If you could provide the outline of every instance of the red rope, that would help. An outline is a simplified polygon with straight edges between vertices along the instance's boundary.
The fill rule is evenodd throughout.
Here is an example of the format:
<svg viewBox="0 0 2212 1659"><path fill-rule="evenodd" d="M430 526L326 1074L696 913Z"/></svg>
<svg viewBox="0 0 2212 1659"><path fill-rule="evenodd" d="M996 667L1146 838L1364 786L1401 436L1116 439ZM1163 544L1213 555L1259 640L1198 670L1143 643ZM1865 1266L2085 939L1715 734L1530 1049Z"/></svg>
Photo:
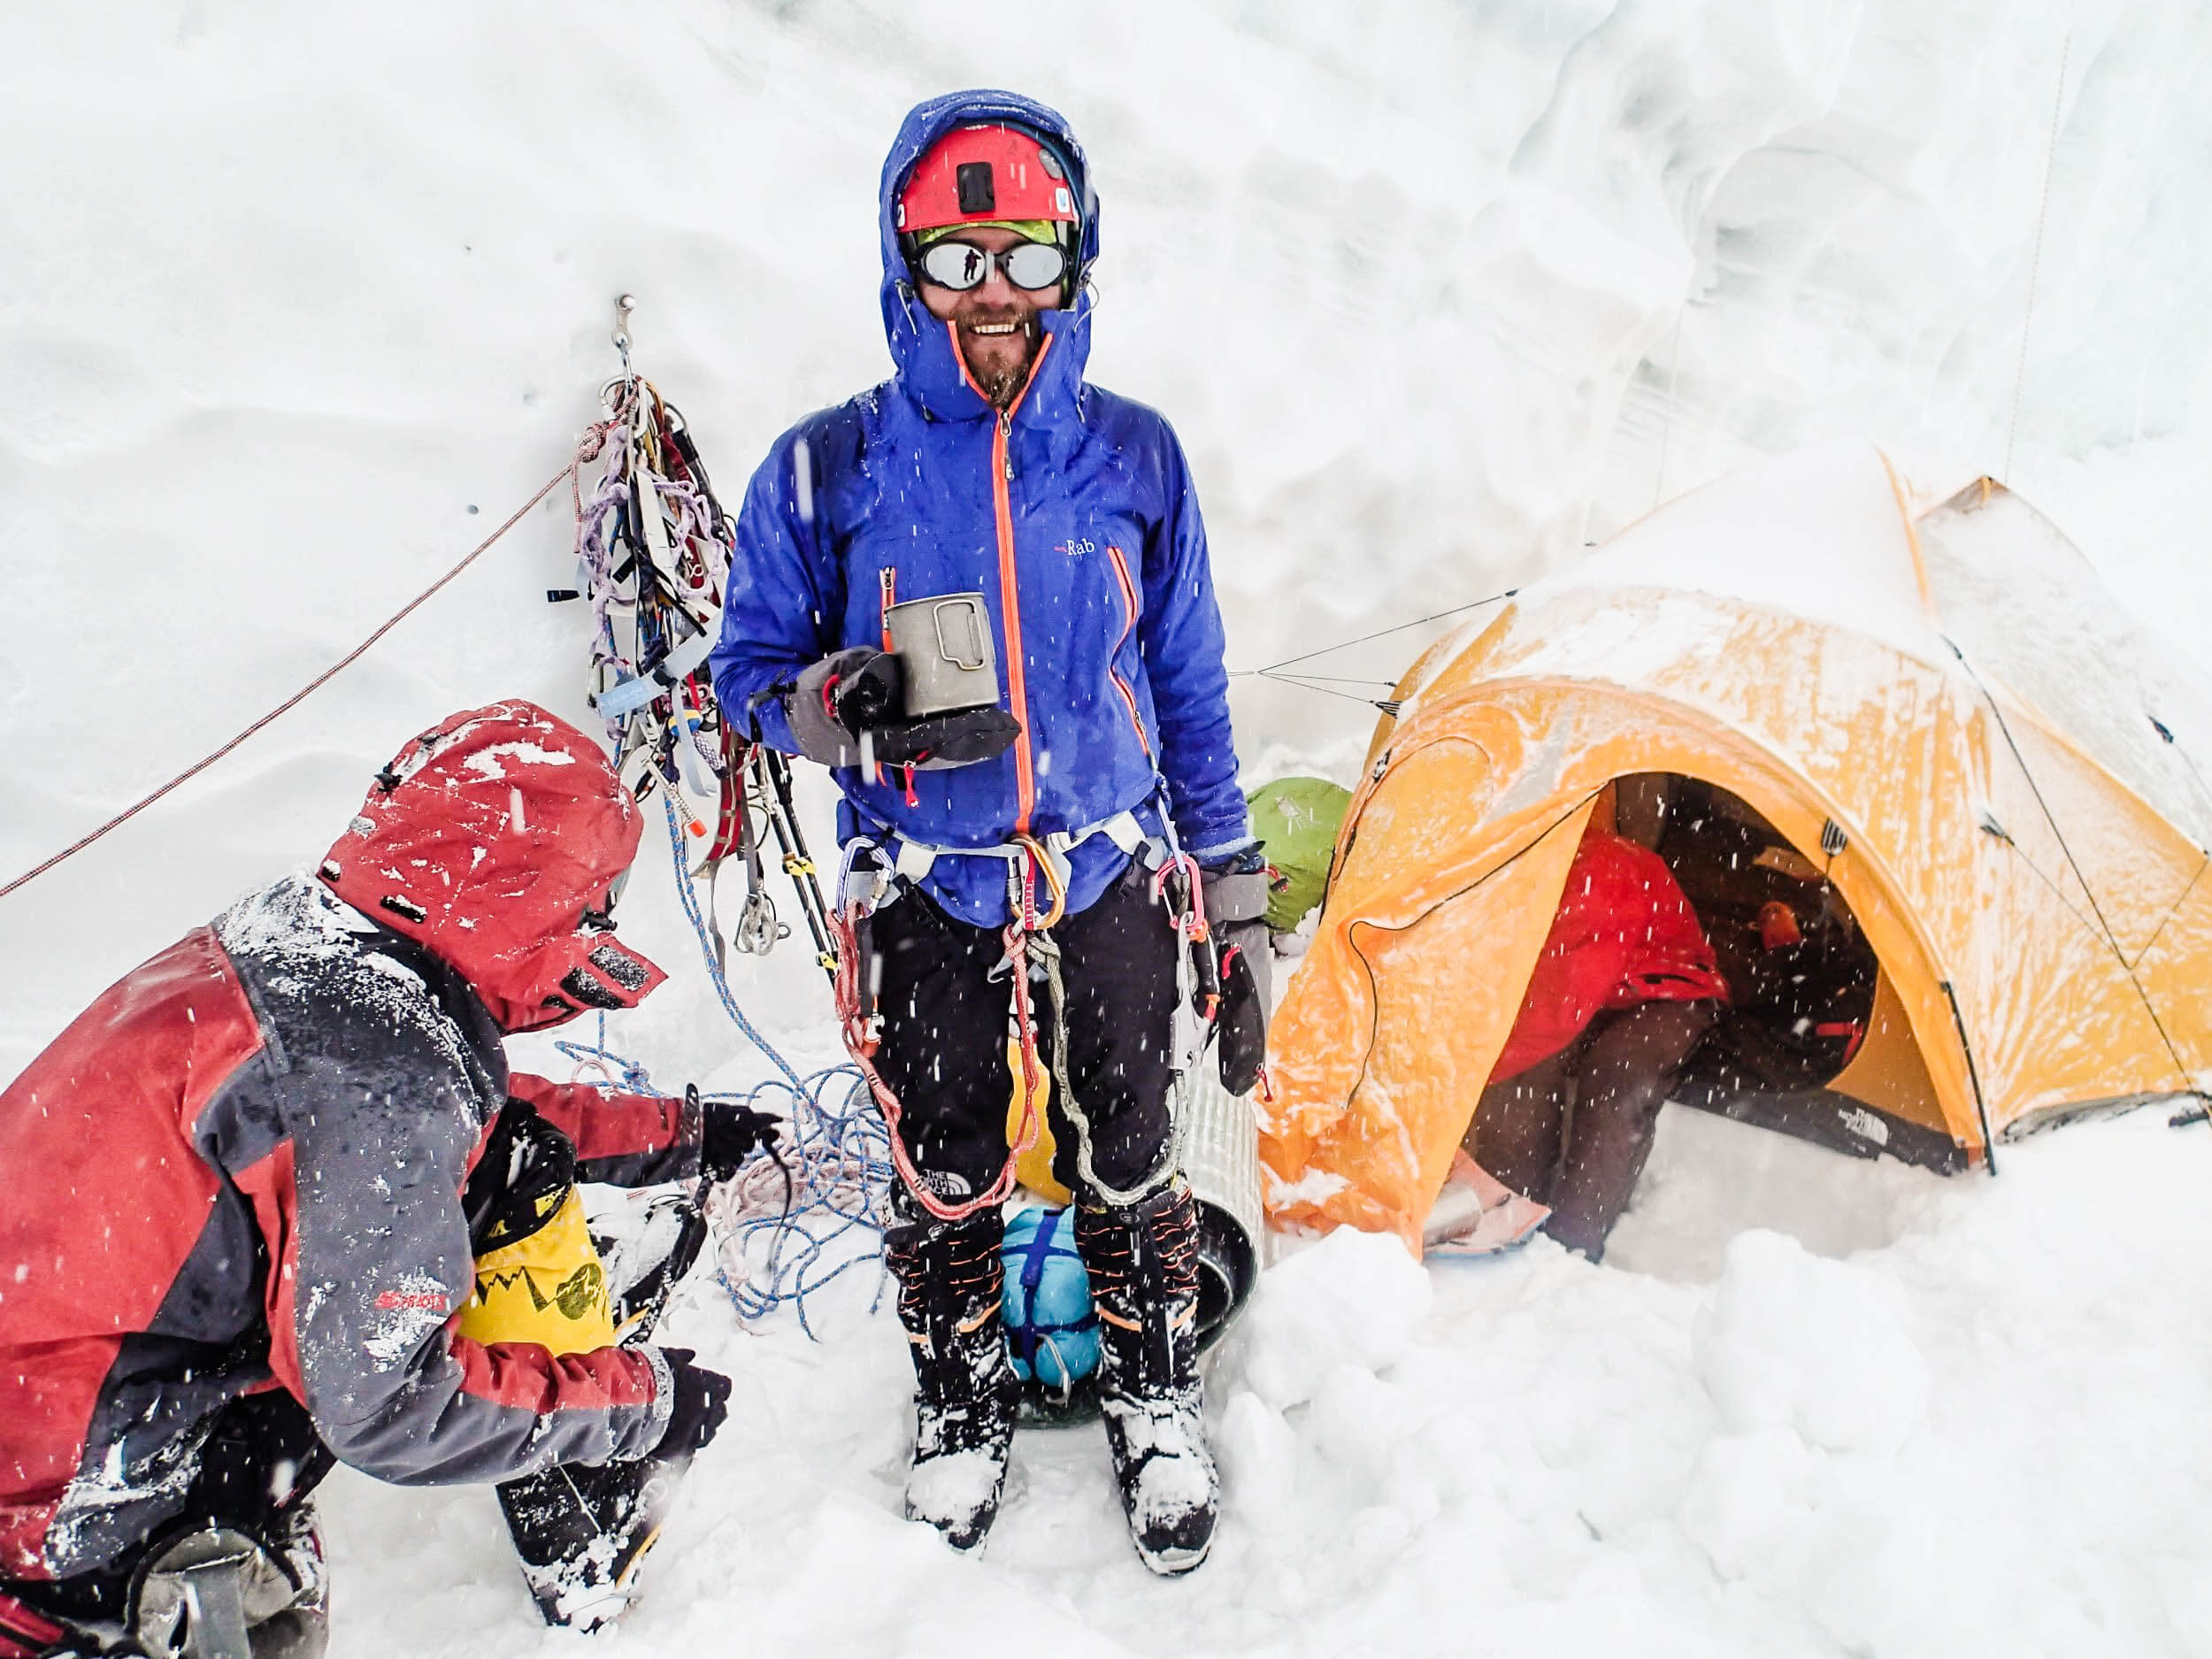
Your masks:
<svg viewBox="0 0 2212 1659"><path fill-rule="evenodd" d="M902 1108L895 1094L873 1064L874 1039L861 1014L860 955L856 935L864 908L858 900L841 904L830 919L838 947L833 999L841 1031L849 1052L868 1084L888 1128L893 1164L905 1188L925 1210L941 1221L956 1224L1008 1200L1018 1181L1018 1160L1037 1144L1042 1126L1036 1097L1044 1078L1028 996L1027 931L1039 918L1033 909L1034 867L1024 881L1020 915L1003 931L1008 961L1011 968L1011 998L1022 1065L1022 1121L1000 1173L986 1191L962 1203L938 1199L908 1153L901 1130Z"/></svg>
<svg viewBox="0 0 2212 1659"><path fill-rule="evenodd" d="M359 658L400 623L461 574L550 494L564 479L572 479L580 466L597 454L603 437L603 428L595 426L586 435L571 461L468 555L376 629L354 649L304 687L218 749L69 846L0 887L2 900L91 845L220 760L302 702Z"/></svg>

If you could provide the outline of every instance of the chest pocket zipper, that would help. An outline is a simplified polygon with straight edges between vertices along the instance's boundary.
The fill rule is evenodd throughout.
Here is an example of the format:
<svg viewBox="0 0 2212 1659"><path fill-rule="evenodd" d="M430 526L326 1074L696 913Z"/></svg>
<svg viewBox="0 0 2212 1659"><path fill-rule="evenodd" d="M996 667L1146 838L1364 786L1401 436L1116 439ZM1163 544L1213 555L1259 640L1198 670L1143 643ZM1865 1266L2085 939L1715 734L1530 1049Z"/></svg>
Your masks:
<svg viewBox="0 0 2212 1659"><path fill-rule="evenodd" d="M1109 544L1106 549L1110 558L1125 606L1125 622L1110 653L1108 664L1109 677L1123 699L1131 724L1148 760L1153 757L1132 688L1118 672L1114 662L1136 626L1140 614L1140 600L1123 551L1118 546Z"/></svg>

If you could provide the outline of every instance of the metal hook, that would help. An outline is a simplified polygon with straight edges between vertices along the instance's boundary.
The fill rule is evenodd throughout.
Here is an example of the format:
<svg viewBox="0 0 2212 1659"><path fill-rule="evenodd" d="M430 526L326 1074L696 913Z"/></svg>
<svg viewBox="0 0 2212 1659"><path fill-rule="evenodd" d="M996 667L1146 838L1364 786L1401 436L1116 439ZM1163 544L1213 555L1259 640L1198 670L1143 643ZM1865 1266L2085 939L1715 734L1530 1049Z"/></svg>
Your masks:
<svg viewBox="0 0 2212 1659"><path fill-rule="evenodd" d="M631 318L636 305L634 296L626 293L618 296L615 302L616 318L611 341L620 356L626 375L630 373Z"/></svg>

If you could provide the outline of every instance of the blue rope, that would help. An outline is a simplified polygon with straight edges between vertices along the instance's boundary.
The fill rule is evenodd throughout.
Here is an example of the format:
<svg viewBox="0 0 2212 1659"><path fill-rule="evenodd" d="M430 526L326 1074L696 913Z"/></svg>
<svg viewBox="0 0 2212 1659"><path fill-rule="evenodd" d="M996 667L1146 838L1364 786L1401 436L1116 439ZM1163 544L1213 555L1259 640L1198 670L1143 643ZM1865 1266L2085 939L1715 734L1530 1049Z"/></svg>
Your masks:
<svg viewBox="0 0 2212 1659"><path fill-rule="evenodd" d="M880 1271L882 1216L895 1174L888 1129L857 1066L844 1063L803 1078L740 1010L716 956L686 859L685 837L672 795L664 795L678 892L724 1011L743 1034L780 1071L749 1090L702 1094L702 1101L736 1102L776 1114L786 1123L780 1156L793 1183L787 1212L747 1217L731 1230L741 1255L764 1231L768 1235L764 1263L741 1284L733 1284L718 1259L716 1273L742 1323L756 1321L788 1304L807 1337L819 1341L809 1316L808 1298L855 1266L873 1261ZM605 1016L600 1015L596 1044L560 1041L556 1047L577 1064L596 1066L632 1093L666 1097L652 1086L648 1068L607 1048ZM772 1163L764 1149L753 1153L739 1173L741 1180ZM868 1236L865 1249L838 1248L856 1230Z"/></svg>
<svg viewBox="0 0 2212 1659"><path fill-rule="evenodd" d="M708 972L726 1013L749 1041L772 1062L795 1089L804 1094L806 1085L795 1070L757 1030L740 1009L730 990L700 908L686 856L686 843L672 785L663 791L678 891L687 916L698 939Z"/></svg>

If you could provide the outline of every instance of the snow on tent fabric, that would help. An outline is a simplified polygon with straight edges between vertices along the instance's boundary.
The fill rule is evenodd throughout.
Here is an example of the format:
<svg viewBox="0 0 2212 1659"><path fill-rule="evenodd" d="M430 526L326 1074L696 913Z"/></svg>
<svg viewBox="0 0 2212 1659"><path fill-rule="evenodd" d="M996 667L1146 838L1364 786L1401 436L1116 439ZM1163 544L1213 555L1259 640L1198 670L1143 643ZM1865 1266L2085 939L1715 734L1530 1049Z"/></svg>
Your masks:
<svg viewBox="0 0 2212 1659"><path fill-rule="evenodd" d="M1056 1388L1090 1374L1099 1360L1098 1319L1092 1301L1087 1273L1075 1244L1072 1209L1028 1207L1007 1223L1002 1250L1005 1263L1002 1315L1014 1370L1024 1381L1036 1379Z"/></svg>
<svg viewBox="0 0 2212 1659"><path fill-rule="evenodd" d="M1412 1248L1513 1023L1585 826L1643 778L1702 791L1775 838L1760 857L1846 910L1868 956L1868 1010L1818 1086L1703 1104L1860 1156L1892 1155L1947 1171L1988 1160L1988 1144L2084 1111L2212 1083L2211 799L2179 741L2212 732L2184 680L2161 672L2075 549L2020 498L1988 480L1917 511L1884 457L1851 445L1747 468L1670 504L1498 615L1432 647L1399 686L1400 715L1381 721L1339 841L1327 910L1278 1016L1271 1056L1276 1097L1260 1109L1270 1214L1279 1223L1394 1231Z"/></svg>

